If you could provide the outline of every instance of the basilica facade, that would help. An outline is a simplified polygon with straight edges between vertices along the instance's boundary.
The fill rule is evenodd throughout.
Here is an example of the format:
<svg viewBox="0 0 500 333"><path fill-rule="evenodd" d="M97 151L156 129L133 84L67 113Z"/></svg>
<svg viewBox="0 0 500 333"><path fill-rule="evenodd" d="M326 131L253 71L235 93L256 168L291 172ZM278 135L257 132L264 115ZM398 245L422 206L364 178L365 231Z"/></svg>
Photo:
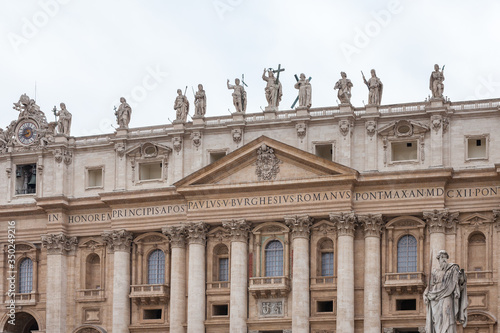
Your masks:
<svg viewBox="0 0 500 333"><path fill-rule="evenodd" d="M347 103L332 107L301 107L283 112L271 107L260 113L237 112L221 117L193 116L193 121L139 128L120 127L115 133L77 138L58 130L27 95L17 103L19 115L0 136L0 243L3 249L0 265L0 332L93 333L193 332L272 333L425 332L426 308L422 297L438 250L445 249L467 274L468 324L459 332L500 332L497 319L500 314L500 255L494 244L500 244L500 100L453 102L440 98L414 103L355 107Z"/></svg>

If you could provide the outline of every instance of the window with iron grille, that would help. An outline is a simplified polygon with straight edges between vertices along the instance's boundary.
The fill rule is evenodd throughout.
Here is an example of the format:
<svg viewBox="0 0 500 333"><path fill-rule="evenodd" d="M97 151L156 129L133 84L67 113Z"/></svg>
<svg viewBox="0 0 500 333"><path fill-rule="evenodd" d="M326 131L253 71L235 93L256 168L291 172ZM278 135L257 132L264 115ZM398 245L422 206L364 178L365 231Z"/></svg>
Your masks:
<svg viewBox="0 0 500 333"><path fill-rule="evenodd" d="M278 276L283 276L283 246L281 242L277 240L273 240L266 245L265 252L265 276L269 277Z"/></svg>
<svg viewBox="0 0 500 333"><path fill-rule="evenodd" d="M405 235L398 240L397 250L398 264L397 269L398 273L411 272L417 272L417 241L415 237L411 235Z"/></svg>
<svg viewBox="0 0 500 333"><path fill-rule="evenodd" d="M31 259L27 258L26 258L21 261L19 269L19 293L31 293L32 289L33 273L33 263Z"/></svg>
<svg viewBox="0 0 500 333"><path fill-rule="evenodd" d="M148 284L164 284L165 272L165 256L163 251L158 249L158 250L153 251L150 255L148 259Z"/></svg>

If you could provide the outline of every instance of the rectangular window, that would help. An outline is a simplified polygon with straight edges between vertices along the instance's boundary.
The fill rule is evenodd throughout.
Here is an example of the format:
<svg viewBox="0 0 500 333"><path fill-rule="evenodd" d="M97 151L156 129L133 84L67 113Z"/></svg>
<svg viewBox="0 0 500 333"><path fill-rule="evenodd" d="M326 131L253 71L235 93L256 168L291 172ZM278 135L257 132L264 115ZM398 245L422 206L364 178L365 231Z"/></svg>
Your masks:
<svg viewBox="0 0 500 333"><path fill-rule="evenodd" d="M162 319L162 309L148 309L143 311L143 319L145 320L149 320Z"/></svg>
<svg viewBox="0 0 500 333"><path fill-rule="evenodd" d="M333 276L333 270L334 272L333 263L333 252L325 252L321 253L321 276Z"/></svg>
<svg viewBox="0 0 500 333"><path fill-rule="evenodd" d="M152 180L161 179L162 177L162 163L160 162L156 162L154 163L141 163L139 169L139 180Z"/></svg>
<svg viewBox="0 0 500 333"><path fill-rule="evenodd" d="M416 310L416 299L399 299L397 300L396 301L396 310L399 311L407 311Z"/></svg>
<svg viewBox="0 0 500 333"><path fill-rule="evenodd" d="M210 152L210 164L215 162L226 156L226 152L224 151L222 152Z"/></svg>
<svg viewBox="0 0 500 333"><path fill-rule="evenodd" d="M391 142L391 159L393 162L398 161L413 161L418 159L418 143L415 139L415 141L399 142Z"/></svg>
<svg viewBox="0 0 500 333"><path fill-rule="evenodd" d="M88 169L88 175L87 173L88 179L88 188L97 187L102 187L103 183L103 171L100 167L99 169Z"/></svg>
<svg viewBox="0 0 500 333"><path fill-rule="evenodd" d="M486 159L488 158L487 153L487 142L486 137L476 137L474 138L468 138L467 141L467 159Z"/></svg>
<svg viewBox="0 0 500 333"><path fill-rule="evenodd" d="M330 161L334 160L333 159L333 145L331 144L319 144L315 146L315 154L316 156L321 157Z"/></svg>
<svg viewBox="0 0 500 333"><path fill-rule="evenodd" d="M333 312L333 301L318 301L317 304L317 311L318 313L331 312L329 313Z"/></svg>
<svg viewBox="0 0 500 333"><path fill-rule="evenodd" d="M219 281L229 281L229 258L219 258Z"/></svg>
<svg viewBox="0 0 500 333"><path fill-rule="evenodd" d="M26 164L24 165L17 165L16 170L15 191L16 195L31 194L36 194L36 170L37 172L36 164Z"/></svg>
<svg viewBox="0 0 500 333"><path fill-rule="evenodd" d="M228 304L222 304L220 305L213 305L213 310L212 312L213 316L228 316Z"/></svg>

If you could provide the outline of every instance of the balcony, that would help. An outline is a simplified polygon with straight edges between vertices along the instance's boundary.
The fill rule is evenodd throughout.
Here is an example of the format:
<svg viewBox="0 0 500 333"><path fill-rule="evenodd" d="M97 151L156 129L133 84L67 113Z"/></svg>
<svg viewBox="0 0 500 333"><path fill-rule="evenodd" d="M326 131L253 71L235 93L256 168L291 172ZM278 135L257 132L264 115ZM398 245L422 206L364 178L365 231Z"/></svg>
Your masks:
<svg viewBox="0 0 500 333"><path fill-rule="evenodd" d="M337 284L337 277L335 276L317 276L319 277L314 277L310 279L310 289L313 290L334 289L336 288Z"/></svg>
<svg viewBox="0 0 500 333"><path fill-rule="evenodd" d="M384 287L389 294L395 294L393 293L402 294L423 293L426 287L425 276L424 272L407 272L403 273L386 273L385 276Z"/></svg>
<svg viewBox="0 0 500 333"><path fill-rule="evenodd" d="M493 283L492 279L493 275L493 271L468 271L466 272L467 278L467 284L470 285L492 285Z"/></svg>
<svg viewBox="0 0 500 333"><path fill-rule="evenodd" d="M230 282L228 281L215 281L213 282L207 282L207 295L219 295L228 294L229 296L230 290Z"/></svg>
<svg viewBox="0 0 500 333"><path fill-rule="evenodd" d="M290 291L290 278L282 276L280 277L256 277L250 278L250 283L249 290L252 295L256 298L274 298L283 297L287 296Z"/></svg>
<svg viewBox="0 0 500 333"><path fill-rule="evenodd" d="M16 293L14 297L16 306L19 306L36 305L37 299L37 294L33 292L29 293ZM5 304L9 304L11 299L5 293Z"/></svg>
<svg viewBox="0 0 500 333"><path fill-rule="evenodd" d="M165 284L155 284L149 285L131 285L131 292L129 297L138 305L141 304L159 304L166 303L169 298L169 286Z"/></svg>
<svg viewBox="0 0 500 333"><path fill-rule="evenodd" d="M101 302L106 300L105 296L105 292L104 289L85 289L81 290L77 290L77 294L76 301L79 302Z"/></svg>

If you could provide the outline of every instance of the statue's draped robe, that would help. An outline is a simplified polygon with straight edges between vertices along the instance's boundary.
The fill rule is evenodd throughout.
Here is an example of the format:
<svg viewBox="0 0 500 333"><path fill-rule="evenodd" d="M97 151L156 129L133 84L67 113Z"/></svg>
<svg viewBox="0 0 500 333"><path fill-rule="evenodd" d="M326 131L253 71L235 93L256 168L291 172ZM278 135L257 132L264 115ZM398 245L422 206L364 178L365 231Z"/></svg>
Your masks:
<svg viewBox="0 0 500 333"><path fill-rule="evenodd" d="M460 283L460 270L458 264L447 264L445 270L437 269L432 272L432 278L430 290L425 292L430 299L433 299L427 303L426 330L427 333L456 333L456 322L459 321L463 323L465 328L467 320L467 299L466 282Z"/></svg>

